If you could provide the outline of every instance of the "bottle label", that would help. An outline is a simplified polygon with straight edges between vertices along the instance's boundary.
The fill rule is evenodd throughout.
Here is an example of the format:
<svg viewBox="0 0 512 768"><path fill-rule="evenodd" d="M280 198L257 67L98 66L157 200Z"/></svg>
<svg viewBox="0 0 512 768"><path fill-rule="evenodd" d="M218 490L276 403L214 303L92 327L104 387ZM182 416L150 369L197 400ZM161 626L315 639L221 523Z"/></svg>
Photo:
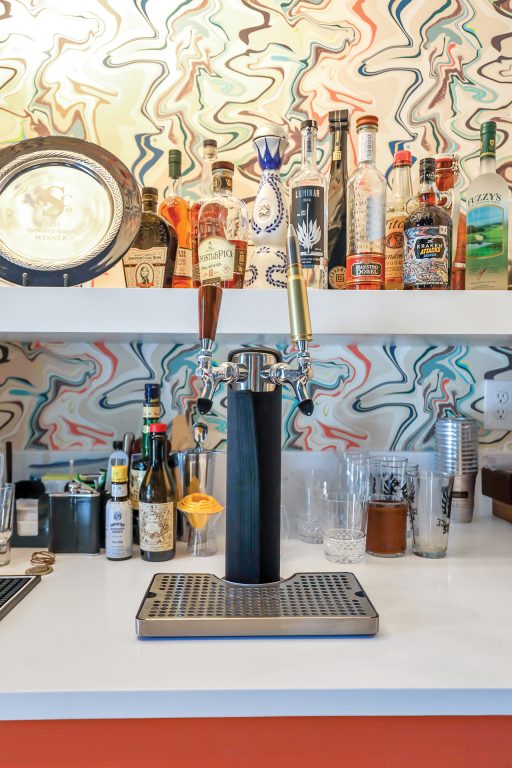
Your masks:
<svg viewBox="0 0 512 768"><path fill-rule="evenodd" d="M129 288L162 288L164 284L165 269L167 253L167 247L157 247L145 250L139 248L131 247L123 258L123 264L125 275L126 286Z"/></svg>
<svg viewBox="0 0 512 768"><path fill-rule="evenodd" d="M174 513L175 507L174 502L154 503L139 502L139 513L140 547L143 551L158 552L172 550L174 546Z"/></svg>
<svg viewBox="0 0 512 768"><path fill-rule="evenodd" d="M117 498L115 499L128 495L128 488L127 483L121 483L112 482L112 488L111 493L112 499Z"/></svg>
<svg viewBox="0 0 512 768"><path fill-rule="evenodd" d="M187 278L191 278L192 274L192 252L190 248L177 247L174 275Z"/></svg>
<svg viewBox="0 0 512 768"><path fill-rule="evenodd" d="M385 264L385 279L386 287L401 287L403 284L403 254L404 232L404 226L407 214L396 214L392 213L386 220L386 241Z"/></svg>
<svg viewBox="0 0 512 768"><path fill-rule="evenodd" d="M133 534L132 509L129 500L121 501L108 500L106 508L106 557L121 559L129 557L132 553L132 540Z"/></svg>
<svg viewBox="0 0 512 768"><path fill-rule="evenodd" d="M503 199L503 195L493 192L474 194L468 201L466 252L467 256L466 276L466 287L472 289L507 289L508 279L508 242L507 209L508 201ZM492 200L491 204L480 204L488 200Z"/></svg>
<svg viewBox="0 0 512 768"><path fill-rule="evenodd" d="M438 226L422 226L412 227L405 230L405 240L403 270L404 287L417 285L432 286L438 285L447 287L449 274L450 237L447 225Z"/></svg>
<svg viewBox="0 0 512 768"><path fill-rule="evenodd" d="M220 190L223 190L231 192L233 188L233 179L231 174L219 172L214 173L212 179L212 188L214 193Z"/></svg>
<svg viewBox="0 0 512 768"><path fill-rule="evenodd" d="M364 162L373 161L375 157L376 132L372 130L361 130L359 133L359 151L358 158L359 162Z"/></svg>
<svg viewBox="0 0 512 768"><path fill-rule="evenodd" d="M345 267L339 266L335 266L329 270L328 281L329 279L329 285L331 289L338 289L340 290L345 289L345 275L346 271Z"/></svg>
<svg viewBox="0 0 512 768"><path fill-rule="evenodd" d="M211 284L217 284L222 281L228 281L232 279L234 272L240 270L235 270L236 254L237 249L234 244L221 237L209 237L202 240L199 246L199 258L200 280L202 285Z"/></svg>
<svg viewBox="0 0 512 768"><path fill-rule="evenodd" d="M292 193L291 218L297 232L300 250L302 268L313 268L321 265L325 254L326 242L324 228L325 191L323 187L310 185L293 188Z"/></svg>
<svg viewBox="0 0 512 768"><path fill-rule="evenodd" d="M349 288L362 284L369 284L381 288L384 283L385 258L383 254L374 252L376 253L350 254L347 255L346 280L346 287Z"/></svg>
<svg viewBox="0 0 512 768"><path fill-rule="evenodd" d="M132 507L135 511L139 509L139 492L140 486L144 477L146 470L142 469L132 469L130 472L130 499Z"/></svg>
<svg viewBox="0 0 512 768"><path fill-rule="evenodd" d="M143 419L156 419L160 418L160 404L156 405L143 405Z"/></svg>

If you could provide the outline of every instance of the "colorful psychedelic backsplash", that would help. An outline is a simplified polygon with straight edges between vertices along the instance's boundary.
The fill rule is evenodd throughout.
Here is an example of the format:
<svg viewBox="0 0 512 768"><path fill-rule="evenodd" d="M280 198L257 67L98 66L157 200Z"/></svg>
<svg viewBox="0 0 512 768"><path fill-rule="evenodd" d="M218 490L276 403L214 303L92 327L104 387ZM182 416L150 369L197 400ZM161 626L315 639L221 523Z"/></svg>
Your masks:
<svg viewBox="0 0 512 768"><path fill-rule="evenodd" d="M314 418L305 417L297 410L291 390L284 389L284 448L315 451L360 446L376 450L424 450L432 447L435 417L445 413L467 415L482 419L483 376L493 377L512 371L512 350L498 347L343 347L334 345L313 347L315 377L311 385L316 408ZM126 431L140 432L143 383L156 380L162 384L163 419L169 424L177 414L197 417L195 402L200 388L195 375L197 349L191 345L175 345L171 349L162 344L54 342L42 344L0 343L0 443L11 438L16 449L43 448L58 450L105 448ZM215 397L213 413L207 418L210 430L209 447L223 446L226 436L226 392L222 387ZM509 433L481 431L480 442L494 449L512 449ZM214 355L220 360L226 359L228 349L220 346ZM285 359L289 359L289 350L283 349Z"/></svg>

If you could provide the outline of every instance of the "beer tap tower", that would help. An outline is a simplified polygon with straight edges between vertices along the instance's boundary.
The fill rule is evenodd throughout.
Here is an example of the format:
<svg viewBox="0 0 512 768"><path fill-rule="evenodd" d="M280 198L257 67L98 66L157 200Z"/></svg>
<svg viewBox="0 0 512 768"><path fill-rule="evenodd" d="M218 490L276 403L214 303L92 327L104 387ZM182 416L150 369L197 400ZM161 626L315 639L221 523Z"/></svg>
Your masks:
<svg viewBox="0 0 512 768"><path fill-rule="evenodd" d="M289 384L294 390L300 411L309 417L313 412L313 404L308 392L308 383L313 374L308 345L312 337L306 288L302 273L296 231L290 226L288 232L288 299L292 340L298 347L295 368L284 362L276 349L244 346L231 351L227 361L215 367L212 357L222 296L222 289L211 284L199 288L199 323L200 349L196 374L203 382L203 390L197 404L201 415L211 411L214 394L221 383L228 385L227 475L225 576L223 580L205 573L164 573L154 576L138 612L136 621L137 633L142 636L330 635L357 634L376 634L378 627L378 616L354 574L339 572L300 573L280 581L280 519L282 386Z"/></svg>

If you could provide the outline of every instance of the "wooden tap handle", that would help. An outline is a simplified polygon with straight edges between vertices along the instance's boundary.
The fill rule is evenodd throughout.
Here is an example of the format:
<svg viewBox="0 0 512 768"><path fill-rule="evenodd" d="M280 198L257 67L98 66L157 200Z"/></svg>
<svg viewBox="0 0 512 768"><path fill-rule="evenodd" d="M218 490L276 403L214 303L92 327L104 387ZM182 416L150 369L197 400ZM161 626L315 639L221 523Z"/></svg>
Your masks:
<svg viewBox="0 0 512 768"><path fill-rule="evenodd" d="M216 333L219 316L222 297L222 287L214 285L203 285L199 287L198 296L199 326L199 339L205 338L215 340Z"/></svg>

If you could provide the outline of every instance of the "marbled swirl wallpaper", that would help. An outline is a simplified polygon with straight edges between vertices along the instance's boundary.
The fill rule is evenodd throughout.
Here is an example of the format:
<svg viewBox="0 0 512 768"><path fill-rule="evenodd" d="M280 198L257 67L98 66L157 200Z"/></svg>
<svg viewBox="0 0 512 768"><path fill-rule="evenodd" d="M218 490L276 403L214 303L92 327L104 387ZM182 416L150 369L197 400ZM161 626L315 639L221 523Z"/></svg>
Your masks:
<svg viewBox="0 0 512 768"><path fill-rule="evenodd" d="M379 115L378 165L388 173L395 148L410 147L416 159L430 152L458 151L462 159L462 188L478 170L478 127L483 120L496 119L500 135L499 170L512 183L512 142L508 140L512 118L512 5L508 0L197 0L0 0L0 144L49 133L71 135L99 143L120 156L142 184L157 186L163 194L167 181L166 150L172 145L182 148L186 194L197 196L202 138L216 137L221 155L237 163L236 192L249 200L255 195L258 171L251 140L254 128L271 119L285 126L290 138L282 173L288 177L300 161L300 121L307 115L319 121L319 162L326 171L329 163L328 110L347 106L353 118L368 111ZM283 441L287 448L309 450L358 445L376 449L430 447L435 417L446 410L480 417L483 376L512 375L512 350L495 347L342 347L334 344L314 349L316 418L310 421L292 409L291 395L287 395ZM22 343L0 343L0 442L11 437L17 448L38 447L57 449L104 447L126 430L139 431L142 383L155 378L164 383L165 418L170 421L177 412L191 415L196 392L194 351L188 346L167 347L155 344ZM211 444L222 444L226 434L223 393L216 400ZM507 447L508 435L482 432L482 442ZM355 162L355 143L352 131L350 166Z"/></svg>

